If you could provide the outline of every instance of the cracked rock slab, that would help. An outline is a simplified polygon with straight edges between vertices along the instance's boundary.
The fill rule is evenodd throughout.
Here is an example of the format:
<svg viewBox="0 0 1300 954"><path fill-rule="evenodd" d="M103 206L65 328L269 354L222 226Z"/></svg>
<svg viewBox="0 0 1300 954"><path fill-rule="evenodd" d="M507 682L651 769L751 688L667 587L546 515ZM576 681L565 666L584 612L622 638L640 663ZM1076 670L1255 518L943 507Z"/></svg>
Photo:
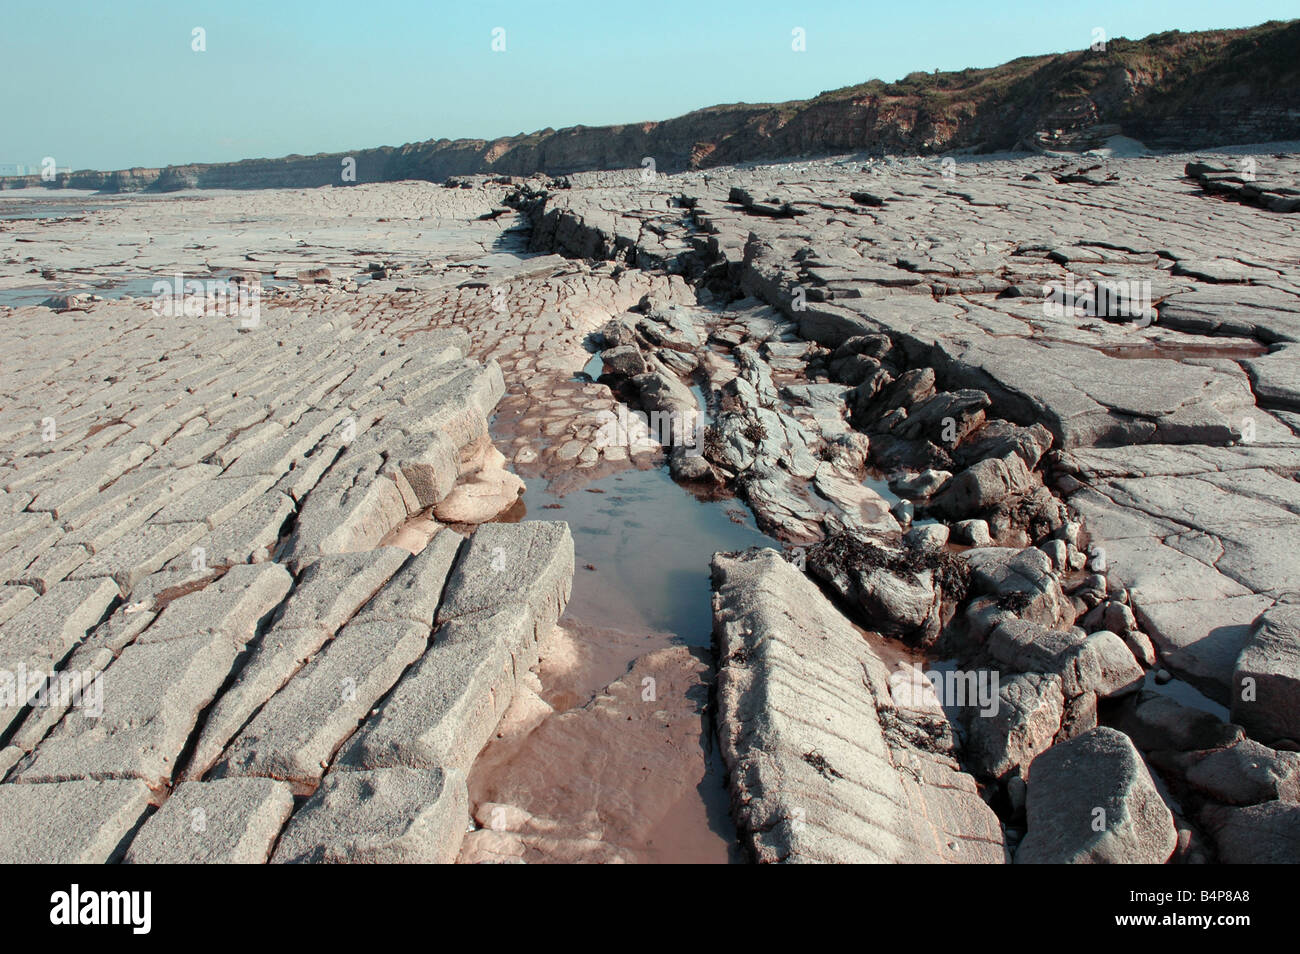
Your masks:
<svg viewBox="0 0 1300 954"><path fill-rule="evenodd" d="M361 454L348 451L333 465L303 503L285 560L292 567L304 566L324 554L361 551L374 548L385 535L405 519L408 511L396 484L379 472L385 463L379 453Z"/></svg>
<svg viewBox="0 0 1300 954"><path fill-rule="evenodd" d="M390 768L373 771L337 772L328 775L315 795L293 816L272 857L272 863L388 863L449 864L455 860L469 822L468 799L464 777L461 772L404 768Z"/></svg>
<svg viewBox="0 0 1300 954"><path fill-rule="evenodd" d="M412 622L428 628L432 627L449 573L465 540L457 533L445 529L439 531L420 553L410 558L374 596L357 612L352 624L368 621L391 621Z"/></svg>
<svg viewBox="0 0 1300 954"><path fill-rule="evenodd" d="M487 610L496 610L506 603L522 603L536 619L555 619L571 594L573 567L573 543L567 522L524 521L516 524L493 523L481 526L470 539L466 550L448 578L445 598L436 617L441 622Z"/></svg>
<svg viewBox="0 0 1300 954"><path fill-rule="evenodd" d="M1243 807L1213 806L1203 811L1201 817L1216 845L1221 861L1230 864L1300 864L1300 805L1274 802Z"/></svg>
<svg viewBox="0 0 1300 954"><path fill-rule="evenodd" d="M141 781L69 781L42 785L0 784L0 864L101 864L116 860L121 842L133 831L146 811L152 797L149 788Z"/></svg>
<svg viewBox="0 0 1300 954"><path fill-rule="evenodd" d="M467 771L513 699L518 679L538 662L538 637L557 621L569 599L574 555L572 538L565 523L526 522L518 524L490 524L477 529L448 581L446 598L438 614L444 621L435 632L430 648L339 756L340 767L378 768L401 765L426 768L443 767ZM499 584L493 593L484 594L483 583Z"/></svg>
<svg viewBox="0 0 1300 954"><path fill-rule="evenodd" d="M913 748L886 732L880 711L892 711L887 665L807 578L773 550L751 550L746 553L714 555L714 629L720 666L717 685L719 737L740 838L759 862L1002 863L1006 854L1000 823L977 793L975 783L949 759Z"/></svg>
<svg viewBox="0 0 1300 954"><path fill-rule="evenodd" d="M104 687L103 712L100 717L72 709L16 772L18 782L54 782L77 779L139 779L157 788L172 780L180 756L201 712L210 703L230 673L239 649L228 636L208 633L158 643L128 646L102 675Z"/></svg>
<svg viewBox="0 0 1300 954"><path fill-rule="evenodd" d="M277 621L255 646L234 683L219 697L209 713L187 770L190 777L200 777L216 763L226 746L258 709L287 683L294 674L384 585L410 555L404 550L384 546L378 550L326 556L306 568Z"/></svg>
<svg viewBox="0 0 1300 954"><path fill-rule="evenodd" d="M294 805L289 784L263 779L236 778L201 782L186 782L177 786L161 809L151 817L133 839L124 861L137 864L264 864Z"/></svg>
<svg viewBox="0 0 1300 954"><path fill-rule="evenodd" d="M240 647L252 638L260 620L277 607L292 586L292 578L284 568L277 564L253 564L234 567L217 580L195 592L172 601L161 613L156 621L136 639L137 644L157 643L204 633L223 634Z"/></svg>
<svg viewBox="0 0 1300 954"><path fill-rule="evenodd" d="M428 626L411 622L375 620L351 622L261 710L230 745L224 758L213 770L215 777L257 776L308 783L320 778L340 745L426 648L429 632Z"/></svg>

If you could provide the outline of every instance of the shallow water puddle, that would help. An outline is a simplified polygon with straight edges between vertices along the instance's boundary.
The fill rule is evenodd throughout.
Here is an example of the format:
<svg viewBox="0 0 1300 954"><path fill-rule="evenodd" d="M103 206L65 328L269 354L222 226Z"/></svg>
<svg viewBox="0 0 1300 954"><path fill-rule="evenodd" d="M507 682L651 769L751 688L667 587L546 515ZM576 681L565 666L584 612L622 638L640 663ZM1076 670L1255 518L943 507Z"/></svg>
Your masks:
<svg viewBox="0 0 1300 954"><path fill-rule="evenodd" d="M509 832L489 831L470 838L461 860L726 862L738 860L736 838L707 704L712 671L710 561L714 552L780 544L758 531L747 508L734 499L702 501L672 481L665 467L612 474L559 497L534 480L507 519L564 520L573 533L576 563L573 594L556 639L542 647L541 696L555 710L521 740L507 735L488 744L471 771L470 792L473 805L511 805L532 817Z"/></svg>
<svg viewBox="0 0 1300 954"><path fill-rule="evenodd" d="M702 501L674 482L663 467L617 473L560 497L530 486L522 498L527 519L566 520L574 537L576 568L572 598L567 615L597 626L668 631L690 646L709 646L712 623L709 566L713 553L763 545L780 549L780 544L757 529L750 511L737 499Z"/></svg>
<svg viewBox="0 0 1300 954"><path fill-rule="evenodd" d="M595 353L580 372L575 376L575 380L581 380L587 382L594 382L598 380L603 373L604 363L600 353Z"/></svg>
<svg viewBox="0 0 1300 954"><path fill-rule="evenodd" d="M1268 353L1269 346L1253 341L1234 339L1216 341L1212 339L1203 343L1191 342L1182 343L1159 341L1153 341L1141 344L1099 346L1094 349L1110 357L1129 360L1160 359L1181 360L1190 359L1226 358L1235 360L1258 357Z"/></svg>
<svg viewBox="0 0 1300 954"><path fill-rule="evenodd" d="M106 203L90 203L73 200L57 200L27 199L18 201L7 199L0 201L0 221L33 221L83 217L90 213L114 207Z"/></svg>
<svg viewBox="0 0 1300 954"><path fill-rule="evenodd" d="M0 289L0 305L14 308L41 304L51 297L67 295L95 295L108 300L117 300L127 297L138 298L154 298L158 293L158 283L164 283L169 290L174 287L175 275L122 276L105 278L65 271L60 282ZM289 287L293 282L275 279L269 272L259 276L263 294L274 288ZM231 273L219 272L205 273L201 275L185 275L184 279L200 281L204 283L225 281ZM83 278L89 283L80 283Z"/></svg>
<svg viewBox="0 0 1300 954"><path fill-rule="evenodd" d="M1225 706L1212 700L1189 683L1181 679L1171 678L1163 682L1157 680L1157 670L1148 670L1145 675L1142 688L1147 691L1168 697L1184 706L1208 712L1223 722L1231 722L1230 710Z"/></svg>

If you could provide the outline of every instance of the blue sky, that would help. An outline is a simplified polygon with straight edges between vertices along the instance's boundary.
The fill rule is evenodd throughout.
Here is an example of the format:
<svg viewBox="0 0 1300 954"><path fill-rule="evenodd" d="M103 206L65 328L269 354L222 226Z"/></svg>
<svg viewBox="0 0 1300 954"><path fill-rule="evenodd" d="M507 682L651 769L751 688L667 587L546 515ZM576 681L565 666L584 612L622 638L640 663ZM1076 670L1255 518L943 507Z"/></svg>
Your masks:
<svg viewBox="0 0 1300 954"><path fill-rule="evenodd" d="M490 138L543 128L663 119L714 103L794 100L875 77L893 81L911 71L995 65L1018 56L1084 48L1098 25L1110 36L1137 38L1154 32L1247 26L1300 15L1295 0L1135 0L1097 0L1084 4L1011 0L1007 2L788 2L712 0L612 0L589 2L495 0L359 2L327 0L116 0L62 0L58 4L13 3L4 10L0 54L8 83L0 110L0 162L34 163L52 155L60 167L107 169L343 150L440 138ZM806 52L791 51L791 30L806 30ZM493 28L505 28L505 52L491 50ZM192 30L206 31L206 52L192 51Z"/></svg>

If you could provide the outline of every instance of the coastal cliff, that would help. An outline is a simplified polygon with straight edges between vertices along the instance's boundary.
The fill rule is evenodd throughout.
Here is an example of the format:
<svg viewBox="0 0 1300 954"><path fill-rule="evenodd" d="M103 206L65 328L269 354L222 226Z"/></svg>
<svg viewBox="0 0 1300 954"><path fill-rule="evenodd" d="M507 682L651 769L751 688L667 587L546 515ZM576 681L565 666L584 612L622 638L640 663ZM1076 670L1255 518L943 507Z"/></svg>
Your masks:
<svg viewBox="0 0 1300 954"><path fill-rule="evenodd" d="M1161 33L1136 41L1113 39L1101 50L1090 49L1018 59L994 68L912 74L892 84L876 80L788 103L717 105L665 121L598 127L578 126L492 140L443 139L339 153L150 168L62 173L48 183L39 176L0 177L0 189L35 187L86 189L109 192L305 187L345 184L341 173L345 160L355 159L355 182L443 179L466 174L558 175L591 170L639 168L644 157L653 157L658 171L669 172L749 161L852 152L930 154L952 150L984 152L1012 149L1086 149L1117 133L1130 136L1160 150L1300 138L1300 23L1299 19L1238 30Z"/></svg>

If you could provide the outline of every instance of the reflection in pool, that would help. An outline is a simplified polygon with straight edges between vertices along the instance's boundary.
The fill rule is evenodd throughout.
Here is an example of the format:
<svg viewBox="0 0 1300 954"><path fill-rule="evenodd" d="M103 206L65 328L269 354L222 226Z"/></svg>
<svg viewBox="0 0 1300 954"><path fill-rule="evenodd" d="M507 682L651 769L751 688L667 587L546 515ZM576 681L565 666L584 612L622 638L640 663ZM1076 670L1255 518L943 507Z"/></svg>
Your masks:
<svg viewBox="0 0 1300 954"><path fill-rule="evenodd" d="M711 630L711 594L709 566L713 553L757 546L782 547L756 528L751 512L737 499L701 501L673 481L664 466L656 469L627 471L594 481L583 489L556 496L541 488L539 480L530 485L522 499L527 519L567 520L574 538L576 567L572 599L567 613L589 624L623 630L649 629L673 633L690 646L709 646Z"/></svg>

